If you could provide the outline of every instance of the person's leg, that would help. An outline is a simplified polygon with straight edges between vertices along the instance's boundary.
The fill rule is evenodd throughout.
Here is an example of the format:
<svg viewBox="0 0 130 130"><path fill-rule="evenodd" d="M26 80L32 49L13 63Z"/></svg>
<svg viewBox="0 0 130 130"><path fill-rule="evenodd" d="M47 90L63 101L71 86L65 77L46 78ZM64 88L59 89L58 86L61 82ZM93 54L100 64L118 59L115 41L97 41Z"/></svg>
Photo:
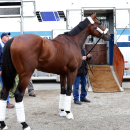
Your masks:
<svg viewBox="0 0 130 130"><path fill-rule="evenodd" d="M82 100L86 99L87 92L86 89L87 82L86 81L86 75L82 75L81 78L81 89L80 100Z"/></svg>
<svg viewBox="0 0 130 130"><path fill-rule="evenodd" d="M3 85L1 75L0 76L0 77L1 89L2 91Z"/></svg>
<svg viewBox="0 0 130 130"><path fill-rule="evenodd" d="M83 102L90 102L90 100L86 99L87 94L86 87L87 83L86 79L86 75L82 75L81 78L81 88L80 101Z"/></svg>
<svg viewBox="0 0 130 130"><path fill-rule="evenodd" d="M2 91L3 85L2 79L0 74L0 78L1 88ZM7 104L9 104L9 95L7 99Z"/></svg>
<svg viewBox="0 0 130 130"><path fill-rule="evenodd" d="M73 87L73 93L74 101L80 100L79 99L79 88L80 80L80 76L77 76L74 82Z"/></svg>
<svg viewBox="0 0 130 130"><path fill-rule="evenodd" d="M7 103L7 108L14 108L14 105L9 103L9 96L8 94ZM1 89L3 88L3 84L2 79L0 74L0 77Z"/></svg>
<svg viewBox="0 0 130 130"><path fill-rule="evenodd" d="M34 93L34 89L32 81L32 79L30 78L28 86L27 85L29 96L31 96L35 97L36 95Z"/></svg>
<svg viewBox="0 0 130 130"><path fill-rule="evenodd" d="M7 106L9 103L9 94L7 100Z"/></svg>

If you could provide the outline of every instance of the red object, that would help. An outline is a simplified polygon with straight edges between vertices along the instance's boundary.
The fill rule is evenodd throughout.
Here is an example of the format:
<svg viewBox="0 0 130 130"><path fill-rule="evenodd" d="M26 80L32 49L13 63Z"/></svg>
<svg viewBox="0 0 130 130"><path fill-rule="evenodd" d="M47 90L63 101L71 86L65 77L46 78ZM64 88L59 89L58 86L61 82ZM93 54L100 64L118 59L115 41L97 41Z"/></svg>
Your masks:
<svg viewBox="0 0 130 130"><path fill-rule="evenodd" d="M116 74L118 80L121 86L122 86L122 83L124 71L124 58L121 52L116 44L114 46L113 59L113 67Z"/></svg>

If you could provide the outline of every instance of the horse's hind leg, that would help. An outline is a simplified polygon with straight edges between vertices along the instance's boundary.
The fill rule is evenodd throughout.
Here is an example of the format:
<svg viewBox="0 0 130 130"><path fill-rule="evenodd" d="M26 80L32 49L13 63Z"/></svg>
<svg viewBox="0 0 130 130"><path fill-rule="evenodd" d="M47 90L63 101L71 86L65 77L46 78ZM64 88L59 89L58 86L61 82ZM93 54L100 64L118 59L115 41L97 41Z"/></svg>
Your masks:
<svg viewBox="0 0 130 130"><path fill-rule="evenodd" d="M23 96L25 92L25 90L29 82L30 77L26 77L26 75L24 78L20 78L18 86L15 92L15 98L16 104L15 102L16 112L17 118L18 122L19 122L23 125L23 129L26 130L31 130L31 129L27 124L25 121L25 117L24 106L22 99L23 101Z"/></svg>
<svg viewBox="0 0 130 130"><path fill-rule="evenodd" d="M66 94L65 86L66 84L66 76L64 75L60 75L60 76L61 90L59 103L60 115L61 116L66 116L66 112L64 111L64 107Z"/></svg>
<svg viewBox="0 0 130 130"><path fill-rule="evenodd" d="M5 123L4 120L5 122L6 108L7 103L7 99L9 92L10 91L3 88L1 91L1 95L0 104L0 124L1 124L0 128L3 130L9 129L8 128Z"/></svg>

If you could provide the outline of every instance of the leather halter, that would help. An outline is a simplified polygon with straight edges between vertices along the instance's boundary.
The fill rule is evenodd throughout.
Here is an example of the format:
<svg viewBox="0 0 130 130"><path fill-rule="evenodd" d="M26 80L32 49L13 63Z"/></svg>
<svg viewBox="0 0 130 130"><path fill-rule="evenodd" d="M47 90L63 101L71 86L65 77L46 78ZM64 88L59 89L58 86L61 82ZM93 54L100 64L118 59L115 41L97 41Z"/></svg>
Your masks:
<svg viewBox="0 0 130 130"><path fill-rule="evenodd" d="M102 34L106 34L107 33L109 29L107 28L106 27L105 31L103 31L98 27L95 29L100 32ZM90 17L87 17L91 24L95 24L94 23L93 19L89 16Z"/></svg>

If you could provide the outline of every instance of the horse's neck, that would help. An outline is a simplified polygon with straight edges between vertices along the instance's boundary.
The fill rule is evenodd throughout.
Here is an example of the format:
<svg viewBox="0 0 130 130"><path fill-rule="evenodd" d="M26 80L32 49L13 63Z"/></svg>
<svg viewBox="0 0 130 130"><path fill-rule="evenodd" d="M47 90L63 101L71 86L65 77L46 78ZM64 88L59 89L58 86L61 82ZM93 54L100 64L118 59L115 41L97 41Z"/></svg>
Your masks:
<svg viewBox="0 0 130 130"><path fill-rule="evenodd" d="M74 37L75 43L80 47L78 48L82 48L83 44L85 43L86 39L88 36L89 34L90 36L88 29L87 28L85 29L75 36Z"/></svg>

